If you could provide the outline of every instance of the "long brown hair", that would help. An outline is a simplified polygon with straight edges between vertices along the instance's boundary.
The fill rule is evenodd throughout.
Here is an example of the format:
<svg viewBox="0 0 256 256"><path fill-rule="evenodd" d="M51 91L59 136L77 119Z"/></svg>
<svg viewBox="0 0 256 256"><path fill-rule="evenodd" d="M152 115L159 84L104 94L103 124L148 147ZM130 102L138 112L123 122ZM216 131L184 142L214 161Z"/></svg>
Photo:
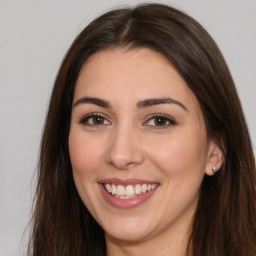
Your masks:
<svg viewBox="0 0 256 256"><path fill-rule="evenodd" d="M250 139L239 99L231 76L222 54L208 33L193 19L179 10L160 4L146 4L131 8L116 9L101 16L87 26L74 41L63 61L56 79L52 93L42 139L38 171L38 179L30 244L28 255L49 256L91 255L104 256L106 250L103 230L94 220L79 197L73 179L68 147L68 141L72 103L75 84L81 68L89 57L97 51L112 47L149 48L160 53L168 59L180 74L199 101L204 117L209 137L214 138L222 147L225 157L225 162L220 171L214 176L205 176L202 183L200 196L197 209L195 213L192 225L192 231L188 248L193 256L256 256L256 186L255 161Z"/></svg>

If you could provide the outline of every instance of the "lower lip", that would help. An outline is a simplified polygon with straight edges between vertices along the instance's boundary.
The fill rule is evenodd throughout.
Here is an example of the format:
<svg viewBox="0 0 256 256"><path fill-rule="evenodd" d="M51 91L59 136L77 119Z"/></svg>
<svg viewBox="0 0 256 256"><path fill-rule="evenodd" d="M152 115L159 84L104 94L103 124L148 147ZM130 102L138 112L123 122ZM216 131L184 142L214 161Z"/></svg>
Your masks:
<svg viewBox="0 0 256 256"><path fill-rule="evenodd" d="M151 198L152 195L154 194L158 187L153 190L148 192L144 194L137 195L136 197L129 199L120 199L108 193L105 189L103 185L104 184L99 184L101 190L104 198L111 206L122 209L127 209L134 208L142 204Z"/></svg>

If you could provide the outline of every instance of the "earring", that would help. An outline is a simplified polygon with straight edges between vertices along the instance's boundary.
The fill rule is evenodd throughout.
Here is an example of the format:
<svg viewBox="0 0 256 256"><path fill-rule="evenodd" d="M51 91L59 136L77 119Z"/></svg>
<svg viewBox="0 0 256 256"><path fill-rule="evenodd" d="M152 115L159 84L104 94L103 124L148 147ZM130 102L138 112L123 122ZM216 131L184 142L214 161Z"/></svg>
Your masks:
<svg viewBox="0 0 256 256"><path fill-rule="evenodd" d="M213 166L212 169L214 176L217 170L216 166Z"/></svg>

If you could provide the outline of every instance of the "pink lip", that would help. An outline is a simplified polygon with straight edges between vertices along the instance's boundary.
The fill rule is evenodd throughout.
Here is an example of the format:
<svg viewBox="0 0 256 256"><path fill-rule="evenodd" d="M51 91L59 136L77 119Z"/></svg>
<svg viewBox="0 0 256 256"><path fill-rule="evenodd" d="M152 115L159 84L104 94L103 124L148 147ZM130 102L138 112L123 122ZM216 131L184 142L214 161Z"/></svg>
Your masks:
<svg viewBox="0 0 256 256"><path fill-rule="evenodd" d="M129 179L123 180L115 178L110 178L112 179L104 179L99 181L98 183L104 184L108 183L109 184L116 184L125 186L129 185L144 184L159 184L159 182L153 181L149 181L137 179Z"/></svg>
<svg viewBox="0 0 256 256"><path fill-rule="evenodd" d="M102 180L98 183L104 198L108 204L109 203L112 206L116 208L124 209L128 209L136 207L142 204L151 198L156 191L159 186L155 189L144 194L137 195L136 197L129 199L120 199L115 197L107 192L104 186L105 183L112 184L119 184L124 186L138 184L160 184L156 182L153 182L145 181L134 179L125 180L113 179L105 179L107 180Z"/></svg>

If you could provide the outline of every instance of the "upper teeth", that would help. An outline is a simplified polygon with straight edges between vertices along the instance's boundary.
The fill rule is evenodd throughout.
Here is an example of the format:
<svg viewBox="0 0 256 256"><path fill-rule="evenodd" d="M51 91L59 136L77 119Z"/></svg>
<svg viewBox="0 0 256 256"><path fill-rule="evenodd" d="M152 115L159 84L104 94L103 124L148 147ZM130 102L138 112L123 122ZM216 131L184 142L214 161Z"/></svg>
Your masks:
<svg viewBox="0 0 256 256"><path fill-rule="evenodd" d="M146 184L140 185L142 184L131 185L125 186L121 185L109 184L105 183L107 184L104 184L105 189L111 194L119 198L124 199L128 199L136 196L137 195L146 193L146 192L154 190L157 186L157 184Z"/></svg>

